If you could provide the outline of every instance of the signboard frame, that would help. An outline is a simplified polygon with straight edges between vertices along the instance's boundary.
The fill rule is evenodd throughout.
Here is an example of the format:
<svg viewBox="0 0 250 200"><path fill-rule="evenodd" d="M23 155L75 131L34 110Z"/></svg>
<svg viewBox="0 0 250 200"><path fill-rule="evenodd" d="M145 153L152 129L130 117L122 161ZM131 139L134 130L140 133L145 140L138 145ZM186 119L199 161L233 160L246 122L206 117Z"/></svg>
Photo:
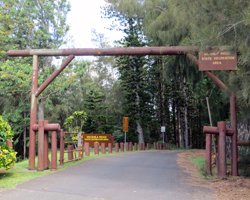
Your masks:
<svg viewBox="0 0 250 200"><path fill-rule="evenodd" d="M236 52L223 49L215 48L209 48L211 49L207 49L201 52L199 52L199 71L210 71L223 70L223 71L227 70L231 71L233 70L237 70L237 54Z"/></svg>
<svg viewBox="0 0 250 200"><path fill-rule="evenodd" d="M106 148L107 147L109 142L110 143L111 143L113 147L114 139L112 135L113 134L102 134L90 133L86 134L88 133L83 133L82 136L83 143L88 142L90 146L90 147L94 147L94 143L97 142L101 144L101 143L105 143Z"/></svg>
<svg viewBox="0 0 250 200"><path fill-rule="evenodd" d="M161 132L164 133L165 133L166 129L166 127L165 126L161 126Z"/></svg>

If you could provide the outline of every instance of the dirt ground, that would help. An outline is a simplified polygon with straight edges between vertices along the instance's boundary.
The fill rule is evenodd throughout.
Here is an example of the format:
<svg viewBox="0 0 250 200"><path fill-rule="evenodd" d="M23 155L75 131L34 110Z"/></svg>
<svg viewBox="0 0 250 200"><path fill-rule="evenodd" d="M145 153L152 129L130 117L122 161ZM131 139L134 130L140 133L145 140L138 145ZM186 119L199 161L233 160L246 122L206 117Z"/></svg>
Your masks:
<svg viewBox="0 0 250 200"><path fill-rule="evenodd" d="M190 151L185 151L178 154L178 158L177 161L179 165L180 166L188 173L193 177L187 180L190 184L197 185L210 188L214 191L214 196L216 200L250 200L250 178L238 177L229 177L223 180L216 178L207 179L201 176L198 169L192 164L190 160L190 156L204 156L204 150L188 150Z"/></svg>

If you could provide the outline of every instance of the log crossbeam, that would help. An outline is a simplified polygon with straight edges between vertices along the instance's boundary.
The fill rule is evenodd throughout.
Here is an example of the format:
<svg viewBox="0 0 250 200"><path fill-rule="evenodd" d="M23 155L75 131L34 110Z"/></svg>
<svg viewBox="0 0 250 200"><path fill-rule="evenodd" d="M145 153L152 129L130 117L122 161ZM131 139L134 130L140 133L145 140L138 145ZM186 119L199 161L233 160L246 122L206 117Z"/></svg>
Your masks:
<svg viewBox="0 0 250 200"><path fill-rule="evenodd" d="M218 127L210 126L203 126L203 133L208 134L210 134L219 135L219 131ZM233 129L229 128L227 128L226 131L226 136L232 136L234 133Z"/></svg>

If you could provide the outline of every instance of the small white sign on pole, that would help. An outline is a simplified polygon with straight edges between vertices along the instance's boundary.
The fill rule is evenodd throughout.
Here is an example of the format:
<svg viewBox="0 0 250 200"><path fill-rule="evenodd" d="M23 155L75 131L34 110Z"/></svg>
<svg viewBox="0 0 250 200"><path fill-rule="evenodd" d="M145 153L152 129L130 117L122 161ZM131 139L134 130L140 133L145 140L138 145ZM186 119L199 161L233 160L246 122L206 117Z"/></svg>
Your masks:
<svg viewBox="0 0 250 200"><path fill-rule="evenodd" d="M161 132L164 133L165 133L165 126L161 126Z"/></svg>

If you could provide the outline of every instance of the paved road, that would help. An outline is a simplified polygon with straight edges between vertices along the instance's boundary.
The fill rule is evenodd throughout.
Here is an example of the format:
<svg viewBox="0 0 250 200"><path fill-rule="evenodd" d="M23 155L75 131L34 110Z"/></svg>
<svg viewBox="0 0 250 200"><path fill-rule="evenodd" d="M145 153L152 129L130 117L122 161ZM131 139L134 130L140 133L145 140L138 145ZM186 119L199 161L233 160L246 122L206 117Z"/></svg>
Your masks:
<svg viewBox="0 0 250 200"><path fill-rule="evenodd" d="M160 151L158 152L143 152L123 154L87 161L62 171L30 181L24 184L20 185L15 189L10 191L0 192L0 199L9 200L21 199L30 200L100 200L188 200L208 200L212 199L212 192L205 188L194 186L187 184L186 178L188 178L188 174L186 174L177 166L176 161L177 152L172 152Z"/></svg>

